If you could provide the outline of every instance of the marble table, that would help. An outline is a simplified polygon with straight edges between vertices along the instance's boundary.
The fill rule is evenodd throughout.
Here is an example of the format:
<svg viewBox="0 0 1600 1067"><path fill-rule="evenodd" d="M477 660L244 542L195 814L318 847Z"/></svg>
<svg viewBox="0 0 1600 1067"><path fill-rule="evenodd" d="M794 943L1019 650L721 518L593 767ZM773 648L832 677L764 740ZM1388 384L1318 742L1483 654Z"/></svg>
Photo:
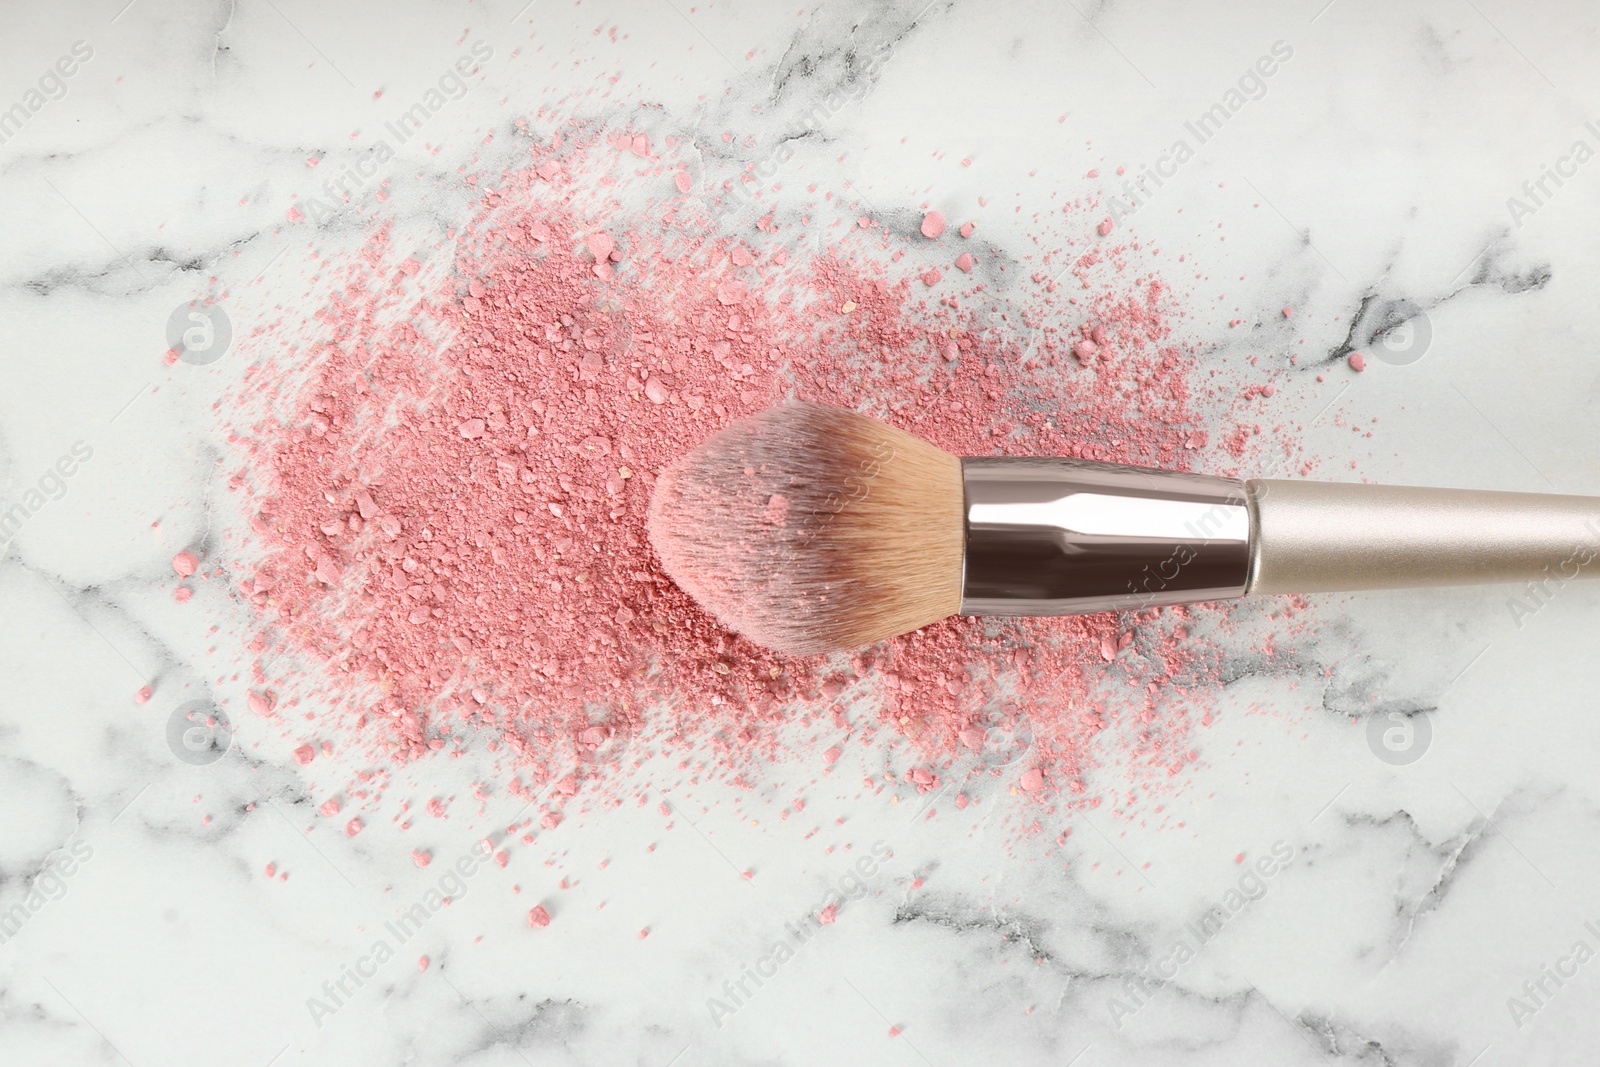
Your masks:
<svg viewBox="0 0 1600 1067"><path fill-rule="evenodd" d="M292 227L284 219L467 55L477 74L395 150L382 217L430 225L462 208L437 188L491 133L541 105L693 135L711 166L781 168L783 181L851 191L880 209L1007 198L982 220L989 243L1034 252L1027 220L1056 196L1116 198L1119 225L1192 265L1190 329L1225 380L1252 381L1248 352L1327 364L1330 384L1283 390L1273 411L1330 477L1600 493L1598 302L1581 279L1600 275L1600 15L1578 4L1443 0L1379 6L1348 0L1223 4L880 0L852 5L554 0L331 5L292 0L11 5L0 70L0 749L0 1063L21 1065L868 1064L1528 1064L1589 1062L1600 1039L1600 730L1597 590L1583 584L1319 597L1316 630L1271 663L1240 658L1186 779L1158 819L1083 813L1032 837L1012 834L1027 799L998 793L976 809L926 818L921 799L782 764L740 799L703 789L667 829L655 802L588 811L499 867L474 860L475 842L512 816L505 799L471 800L472 760L424 762L395 772L391 798L459 795L454 818L417 826L443 863L418 870L402 847L306 829L305 769L238 712L220 759L168 736L185 702L249 660L249 616L218 587L175 602L169 560L183 546L213 544L230 464L214 407L239 381L222 335L215 362L159 359L195 301L220 293L234 339L304 292L312 241L331 254L358 246L365 219L337 211ZM1230 317L1292 306L1296 346L1242 336ZM558 921L530 936L531 900L555 901ZM820 931L801 922L833 895L847 900ZM804 786L808 819L778 815Z"/></svg>

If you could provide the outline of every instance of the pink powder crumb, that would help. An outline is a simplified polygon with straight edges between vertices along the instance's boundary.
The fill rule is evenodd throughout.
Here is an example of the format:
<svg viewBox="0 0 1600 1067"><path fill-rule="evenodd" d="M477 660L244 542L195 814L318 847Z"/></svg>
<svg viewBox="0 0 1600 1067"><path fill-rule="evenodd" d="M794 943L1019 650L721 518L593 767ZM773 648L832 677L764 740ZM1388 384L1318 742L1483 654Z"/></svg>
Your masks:
<svg viewBox="0 0 1600 1067"><path fill-rule="evenodd" d="M965 809L969 803L969 797L964 793L958 793L954 802L957 809Z"/></svg>
<svg viewBox="0 0 1600 1067"><path fill-rule="evenodd" d="M959 232L960 236L964 238L970 238L975 229L975 224L969 221L965 223L960 227Z"/></svg>
<svg viewBox="0 0 1600 1067"><path fill-rule="evenodd" d="M1365 355L1359 352L1353 352L1348 357L1348 364L1353 371L1357 372L1361 372L1366 369L1367 363Z"/></svg>
<svg viewBox="0 0 1600 1067"><path fill-rule="evenodd" d="M349 820L346 825L345 830L347 836L354 837L364 829L364 825L360 818L356 817Z"/></svg>
<svg viewBox="0 0 1600 1067"><path fill-rule="evenodd" d="M820 923L826 925L835 923L837 915L837 904L830 904L819 911L818 918Z"/></svg>
<svg viewBox="0 0 1600 1067"><path fill-rule="evenodd" d="M174 348L169 348L163 355L163 363L169 366L175 365L180 357L180 353L178 349Z"/></svg>
<svg viewBox="0 0 1600 1067"><path fill-rule="evenodd" d="M1097 233L1102 237L1110 235L1114 228L1114 224L1112 219L1107 217L1097 226Z"/></svg>
<svg viewBox="0 0 1600 1067"><path fill-rule="evenodd" d="M942 274L937 268L931 268L921 275L921 279L925 285L931 287L939 283L942 279Z"/></svg>
<svg viewBox="0 0 1600 1067"><path fill-rule="evenodd" d="M135 704L144 704L149 702L153 695L153 688L149 685L145 685L135 692L134 697Z"/></svg>
<svg viewBox="0 0 1600 1067"><path fill-rule="evenodd" d="M419 973L427 971L430 965L430 958L426 955L421 955L418 960L418 967Z"/></svg>
<svg viewBox="0 0 1600 1067"><path fill-rule="evenodd" d="M275 878L277 871L275 863L268 862L265 867L264 872L264 876L269 879Z"/></svg>
<svg viewBox="0 0 1600 1067"><path fill-rule="evenodd" d="M551 922L551 915L543 905L536 905L528 912L528 924L534 928L544 928L549 926Z"/></svg>
<svg viewBox="0 0 1600 1067"><path fill-rule="evenodd" d="M180 587L175 590L174 596L177 601L181 603L185 603L191 600L193 595L193 590L187 587Z"/></svg>
<svg viewBox="0 0 1600 1067"><path fill-rule="evenodd" d="M690 190L692 186L692 181L687 171L679 170L674 177L675 184L680 193L687 194Z"/></svg>
<svg viewBox="0 0 1600 1067"><path fill-rule="evenodd" d="M888 1030L888 1036L893 1037L899 1036L903 1031L897 1026L891 1026Z"/></svg>
<svg viewBox="0 0 1600 1067"><path fill-rule="evenodd" d="M303 220L305 216L297 207L291 205L286 214L287 221L291 223L297 223Z"/></svg>
<svg viewBox="0 0 1600 1067"><path fill-rule="evenodd" d="M973 267L974 263L972 255L964 252L955 259L954 264L957 268L965 273L970 273Z"/></svg>
<svg viewBox="0 0 1600 1067"><path fill-rule="evenodd" d="M842 754L842 747L835 745L827 749L823 756L824 762L829 765L836 763Z"/></svg>
<svg viewBox="0 0 1600 1067"><path fill-rule="evenodd" d="M431 864L432 858L431 852L418 849L413 849L410 854L413 861L418 868L425 868Z"/></svg>
<svg viewBox="0 0 1600 1067"><path fill-rule="evenodd" d="M1284 319L1290 319L1293 315L1293 311L1292 307L1286 306L1282 308L1281 314Z"/></svg>
<svg viewBox="0 0 1600 1067"><path fill-rule="evenodd" d="M302 765L309 765L314 759L316 754L316 750L313 745L306 743L299 746L295 749L293 754L296 762Z"/></svg>
<svg viewBox="0 0 1600 1067"><path fill-rule="evenodd" d="M789 499L781 494L774 494L769 497L764 513L764 518L767 523L773 526L782 527L786 525L790 504Z"/></svg>
<svg viewBox="0 0 1600 1067"><path fill-rule="evenodd" d="M942 214L937 211L930 211L925 214L921 224L921 234L930 239L938 238L945 231L946 223Z"/></svg>
<svg viewBox="0 0 1600 1067"><path fill-rule="evenodd" d="M638 938L642 940L648 937L651 931L649 927L643 927L638 932Z"/></svg>
<svg viewBox="0 0 1600 1067"><path fill-rule="evenodd" d="M171 562L174 571L180 578L186 578L196 573L198 565L197 557L190 552L184 551L174 556Z"/></svg>
<svg viewBox="0 0 1600 1067"><path fill-rule="evenodd" d="M596 232L588 237L586 244L588 249L597 262L607 260L615 247L615 242L609 234L602 232Z"/></svg>
<svg viewBox="0 0 1600 1067"><path fill-rule="evenodd" d="M425 809L427 814L432 817L442 819L447 817L445 805L442 799L437 797L428 799Z"/></svg>
<svg viewBox="0 0 1600 1067"><path fill-rule="evenodd" d="M1023 774L1020 780L1020 784L1023 789L1032 792L1037 791L1044 786L1044 775L1042 770L1036 767L1029 770Z"/></svg>
<svg viewBox="0 0 1600 1067"><path fill-rule="evenodd" d="M335 798L330 798L321 805L319 810L326 817L332 817L338 815L341 809L341 804L339 800Z"/></svg>
<svg viewBox="0 0 1600 1067"><path fill-rule="evenodd" d="M1242 852L1235 856L1234 861L1237 864L1243 864L1246 855Z"/></svg>

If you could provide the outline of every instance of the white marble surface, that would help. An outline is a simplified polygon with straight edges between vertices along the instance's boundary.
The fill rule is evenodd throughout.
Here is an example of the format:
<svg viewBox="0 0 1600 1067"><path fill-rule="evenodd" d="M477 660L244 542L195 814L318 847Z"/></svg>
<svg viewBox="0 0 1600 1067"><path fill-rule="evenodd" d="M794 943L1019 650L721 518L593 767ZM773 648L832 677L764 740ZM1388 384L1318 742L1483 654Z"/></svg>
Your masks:
<svg viewBox="0 0 1600 1067"><path fill-rule="evenodd" d="M366 223L353 215L315 231L284 224L291 199L315 194L306 155L339 159L478 40L493 48L481 77L398 159L384 216L424 230L461 212L429 179L469 160L487 132L544 103L696 133L710 168L762 157L819 112L822 127L783 164L783 181L854 190L879 209L989 198L1025 211L983 215L987 241L1031 253L1030 217L1058 196L1114 195L1113 169L1153 164L1278 41L1293 53L1125 224L1194 267L1191 327L1223 375L1249 376L1240 354L1298 352L1304 366L1345 354L1352 320L1409 300L1427 352L1281 389L1270 419L1298 423L1324 473L1416 482L1599 493L1594 338L1600 335L1600 162L1562 163L1578 140L1600 150L1600 15L1580 3L980 3L974 0L823 5L560 0L332 5L295 0L8 5L0 40L0 106L39 104L0 146L0 491L8 508L78 446L93 453L29 512L0 557L0 914L26 915L0 944L0 1062L8 1064L964 1064L1527 1064L1587 1062L1600 1038L1600 962L1568 963L1600 949L1598 592L1574 584L1518 626L1502 589L1325 598L1317 634L1267 671L1242 654L1216 726L1195 736L1199 759L1161 817L1075 816L1066 847L1008 832L1023 803L1001 792L971 811L918 819L915 795L859 798L848 774L815 785L812 765L780 766L737 805L708 787L666 829L646 767L643 806L589 810L469 883L331 1016L315 1020L307 1005L446 875L410 863L408 846L454 859L517 811L512 797L473 802L471 760L413 766L390 800L457 794L453 818L356 837L307 832L311 776L275 738L251 738L209 766L174 759L165 731L174 709L210 689L236 698L253 626L218 588L176 604L167 562L179 547L212 544L226 493L214 407L242 368L161 364L168 315L191 299L217 293L241 334L302 292L312 253L352 248ZM878 843L890 853L838 915L728 1018L707 1007ZM1193 924L1273 848L1293 858L1188 961L1172 963ZM1432 730L1423 759L1391 766L1368 747L1371 716L1421 710ZM1225 321L1294 306L1293 330L1247 336ZM1534 201L1521 188L1548 165L1571 174ZM524 918L533 899L549 901L558 920L533 937ZM47 74L79 42L93 54L57 84ZM776 817L803 788L811 819Z"/></svg>

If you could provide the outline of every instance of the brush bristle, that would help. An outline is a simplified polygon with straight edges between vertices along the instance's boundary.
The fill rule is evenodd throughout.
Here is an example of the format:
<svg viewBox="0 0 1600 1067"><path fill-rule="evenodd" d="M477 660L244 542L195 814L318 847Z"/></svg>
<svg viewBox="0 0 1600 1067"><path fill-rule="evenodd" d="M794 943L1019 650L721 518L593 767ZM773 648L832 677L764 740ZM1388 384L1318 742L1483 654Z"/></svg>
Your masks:
<svg viewBox="0 0 1600 1067"><path fill-rule="evenodd" d="M959 459L908 433L848 410L811 403L796 403L767 410L727 426L659 475L648 514L650 538L668 574L726 626L759 644L787 654L810 655L854 648L926 626L958 612L964 547L962 475Z"/></svg>

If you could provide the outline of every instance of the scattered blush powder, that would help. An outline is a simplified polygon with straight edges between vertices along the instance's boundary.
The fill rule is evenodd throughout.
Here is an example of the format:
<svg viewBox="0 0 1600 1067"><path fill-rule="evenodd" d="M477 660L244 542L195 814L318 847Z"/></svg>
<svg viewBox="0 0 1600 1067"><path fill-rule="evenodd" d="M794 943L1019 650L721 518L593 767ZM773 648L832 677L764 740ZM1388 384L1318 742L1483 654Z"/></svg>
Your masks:
<svg viewBox="0 0 1600 1067"><path fill-rule="evenodd" d="M1111 229L1081 219L1065 251L1016 267L1003 300L977 282L914 266L885 226L824 230L804 206L769 214L736 235L723 232L687 194L685 170L669 158L655 164L679 191L641 210L610 200L616 156L633 148L570 125L512 170L473 176L473 218L433 251L393 248L391 227L375 223L361 255L325 265L316 316L293 341L265 332L248 341L254 361L231 408L242 465L231 480L248 518L227 568L235 589L260 612L275 645L314 665L298 677L283 656L270 679L259 662L249 705L263 720L293 730L277 707L316 694L319 732L343 730L366 751L398 765L483 744L507 759L505 788L518 795L549 786L540 828L558 827L562 801L589 786L626 794L618 741L648 734L652 747L695 749L700 771L744 787L758 767L786 756L782 727L800 721L838 738L899 745L933 782L994 778L1036 804L1094 804L1087 775L1112 747L1126 770L1159 783L1189 764L1190 713L1212 698L1216 651L1190 635L1205 607L1043 619L953 619L846 656L781 658L724 630L660 572L643 527L655 472L729 421L795 396L853 407L964 455L1041 453L1187 470L1205 439L1174 293L1132 249L1086 238ZM800 755L831 768L844 750L824 740ZM345 791L353 800L382 793L366 770ZM766 501L766 521L789 522L786 497ZM927 212L921 232L942 234L944 218Z"/></svg>

